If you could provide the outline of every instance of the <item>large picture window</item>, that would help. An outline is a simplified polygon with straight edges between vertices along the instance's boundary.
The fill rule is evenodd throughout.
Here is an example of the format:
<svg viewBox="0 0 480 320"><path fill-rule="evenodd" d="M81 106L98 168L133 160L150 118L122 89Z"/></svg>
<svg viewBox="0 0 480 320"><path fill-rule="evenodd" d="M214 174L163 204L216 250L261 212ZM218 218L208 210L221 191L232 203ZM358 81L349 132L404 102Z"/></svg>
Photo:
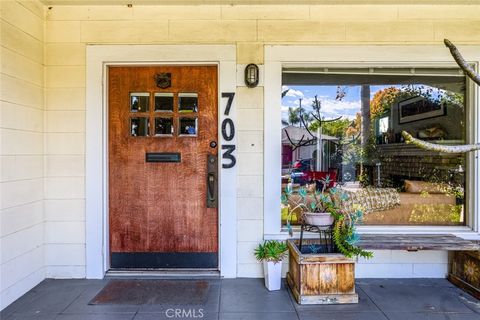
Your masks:
<svg viewBox="0 0 480 320"><path fill-rule="evenodd" d="M405 68L319 69L284 68L282 74L282 189L289 187L295 191L302 187L310 193L325 186L342 188L349 196L349 201L361 206L364 212L363 225L420 225L457 226L466 224L466 178L469 174L465 154L448 154L424 150L404 142L402 131L406 131L415 137L426 141L443 144L464 144L467 140L467 108L466 79L458 68ZM300 214L292 214L292 224L300 223ZM287 219L287 208L282 207L282 223Z"/></svg>

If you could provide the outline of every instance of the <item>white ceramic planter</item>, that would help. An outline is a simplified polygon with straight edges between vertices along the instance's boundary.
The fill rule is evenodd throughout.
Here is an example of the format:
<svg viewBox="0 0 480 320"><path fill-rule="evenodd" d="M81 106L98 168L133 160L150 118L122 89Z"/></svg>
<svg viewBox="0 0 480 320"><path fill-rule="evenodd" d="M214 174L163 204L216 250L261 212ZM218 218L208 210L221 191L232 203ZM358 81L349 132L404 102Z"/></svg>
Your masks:
<svg viewBox="0 0 480 320"><path fill-rule="evenodd" d="M269 291L280 290L281 286L281 278L282 266L282 262L275 263L270 261L264 261L263 264L264 269L265 285L266 287Z"/></svg>
<svg viewBox="0 0 480 320"><path fill-rule="evenodd" d="M303 216L305 223L312 225L319 226L328 226L333 224L334 220L334 219L330 213L326 212L320 213L306 212L302 214L304 215Z"/></svg>

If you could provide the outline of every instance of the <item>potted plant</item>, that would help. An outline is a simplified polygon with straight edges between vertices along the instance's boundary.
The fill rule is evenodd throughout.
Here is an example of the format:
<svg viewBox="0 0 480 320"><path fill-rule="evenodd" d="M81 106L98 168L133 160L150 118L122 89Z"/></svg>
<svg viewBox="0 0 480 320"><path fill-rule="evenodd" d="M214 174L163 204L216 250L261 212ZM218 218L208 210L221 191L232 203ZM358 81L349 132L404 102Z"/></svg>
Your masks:
<svg viewBox="0 0 480 320"><path fill-rule="evenodd" d="M290 213L289 218L295 210L301 210L304 223L317 226L326 226L333 225L333 239L338 250L348 258L360 256L367 258L371 257L372 253L359 248L356 244L360 238L356 231L356 224L363 218L363 212L360 205L350 203L348 195L340 189L336 187L326 189L330 182L328 176L322 180L323 187L320 191L316 190L308 192L306 188L302 187L295 192L287 186L282 196L282 204L288 208ZM291 227L287 219L287 226L291 232Z"/></svg>
<svg viewBox="0 0 480 320"><path fill-rule="evenodd" d="M270 291L279 290L281 286L281 277L282 261L285 257L288 249L286 243L281 241L273 240L268 240L263 243L258 245L254 252L255 256L257 260L263 262L264 274L265 280L265 284L266 288Z"/></svg>
<svg viewBox="0 0 480 320"><path fill-rule="evenodd" d="M334 220L335 207L330 193L325 190L330 183L330 179L328 175L326 178L321 180L322 188L321 190L314 189L312 192L308 192L306 187L299 188L297 193L294 197L294 193L290 185L287 186L282 197L282 204L287 207L292 214L296 209L302 212L301 216L303 221L307 224L317 226L329 226L333 224ZM287 225L289 226L289 220L287 220ZM291 214L288 218L292 218Z"/></svg>
<svg viewBox="0 0 480 320"><path fill-rule="evenodd" d="M325 226L327 222L331 221L332 225L330 231L334 252L319 253L316 249L324 245L327 240L309 239L303 240L305 250L300 250L298 240L288 240L287 244L289 251L289 271L287 275L287 281L298 303L303 304L323 304L358 303L358 296L355 292L355 262L354 257L361 256L367 258L372 257L372 253L358 246L359 236L356 232L356 225L363 215L361 206L352 203L347 194L337 187L333 187L327 190L313 191L307 192L306 188L301 188L294 192L290 189L284 191L282 201L293 210L301 210L305 220L305 213L328 213L331 220L325 220L321 225Z"/></svg>

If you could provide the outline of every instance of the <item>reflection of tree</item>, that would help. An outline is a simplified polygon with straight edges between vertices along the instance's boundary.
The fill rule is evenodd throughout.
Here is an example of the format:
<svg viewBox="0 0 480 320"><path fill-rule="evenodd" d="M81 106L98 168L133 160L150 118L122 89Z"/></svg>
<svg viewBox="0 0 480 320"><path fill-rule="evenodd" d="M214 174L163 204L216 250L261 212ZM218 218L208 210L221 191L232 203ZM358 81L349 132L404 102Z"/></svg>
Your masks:
<svg viewBox="0 0 480 320"><path fill-rule="evenodd" d="M386 112L390 110L392 106L399 102L410 98L419 96L424 98L429 104L436 105L447 104L451 106L453 105L460 108L463 108L463 95L449 91L424 85L404 85L399 88L394 86L383 89L376 92L370 103L370 107L372 118L373 119L383 116Z"/></svg>
<svg viewBox="0 0 480 320"><path fill-rule="evenodd" d="M368 143L369 144L372 131L371 123L370 100L370 85L362 85L361 88L361 142L364 149L367 148Z"/></svg>
<svg viewBox="0 0 480 320"><path fill-rule="evenodd" d="M377 91L371 101L370 104L372 118L376 118L382 115L387 111L390 110L391 106L395 103L399 95L400 90L395 87L389 87L382 90Z"/></svg>
<svg viewBox="0 0 480 320"><path fill-rule="evenodd" d="M345 134L347 137L354 136L360 133L361 127L361 113L359 112L357 113L356 114L355 119L354 119L346 130Z"/></svg>
<svg viewBox="0 0 480 320"><path fill-rule="evenodd" d="M297 125L301 126L302 122L301 116L305 122L309 122L308 114L305 113L305 109L301 106L302 99L299 99L299 107L295 108L291 107L288 108L288 121L282 120L282 124L286 126L290 125L294 126Z"/></svg>
<svg viewBox="0 0 480 320"><path fill-rule="evenodd" d="M347 131L347 128L351 125L352 121L348 119L338 119L338 120L330 122L326 122L322 124L323 133L327 135L335 137L342 138L344 137ZM319 122L318 121L314 121L310 126L310 130L312 131L316 131L319 126Z"/></svg>

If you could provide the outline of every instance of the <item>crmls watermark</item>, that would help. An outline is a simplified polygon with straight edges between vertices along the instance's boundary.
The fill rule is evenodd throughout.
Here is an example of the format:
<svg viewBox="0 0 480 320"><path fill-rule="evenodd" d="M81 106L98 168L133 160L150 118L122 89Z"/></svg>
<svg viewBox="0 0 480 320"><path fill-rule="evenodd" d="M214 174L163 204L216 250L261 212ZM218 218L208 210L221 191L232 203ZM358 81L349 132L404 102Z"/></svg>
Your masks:
<svg viewBox="0 0 480 320"><path fill-rule="evenodd" d="M204 310L202 309L188 309L180 308L172 309L174 308L170 309L167 309L165 312L167 318L181 318L179 319L186 318L197 318L199 319L204 317Z"/></svg>

